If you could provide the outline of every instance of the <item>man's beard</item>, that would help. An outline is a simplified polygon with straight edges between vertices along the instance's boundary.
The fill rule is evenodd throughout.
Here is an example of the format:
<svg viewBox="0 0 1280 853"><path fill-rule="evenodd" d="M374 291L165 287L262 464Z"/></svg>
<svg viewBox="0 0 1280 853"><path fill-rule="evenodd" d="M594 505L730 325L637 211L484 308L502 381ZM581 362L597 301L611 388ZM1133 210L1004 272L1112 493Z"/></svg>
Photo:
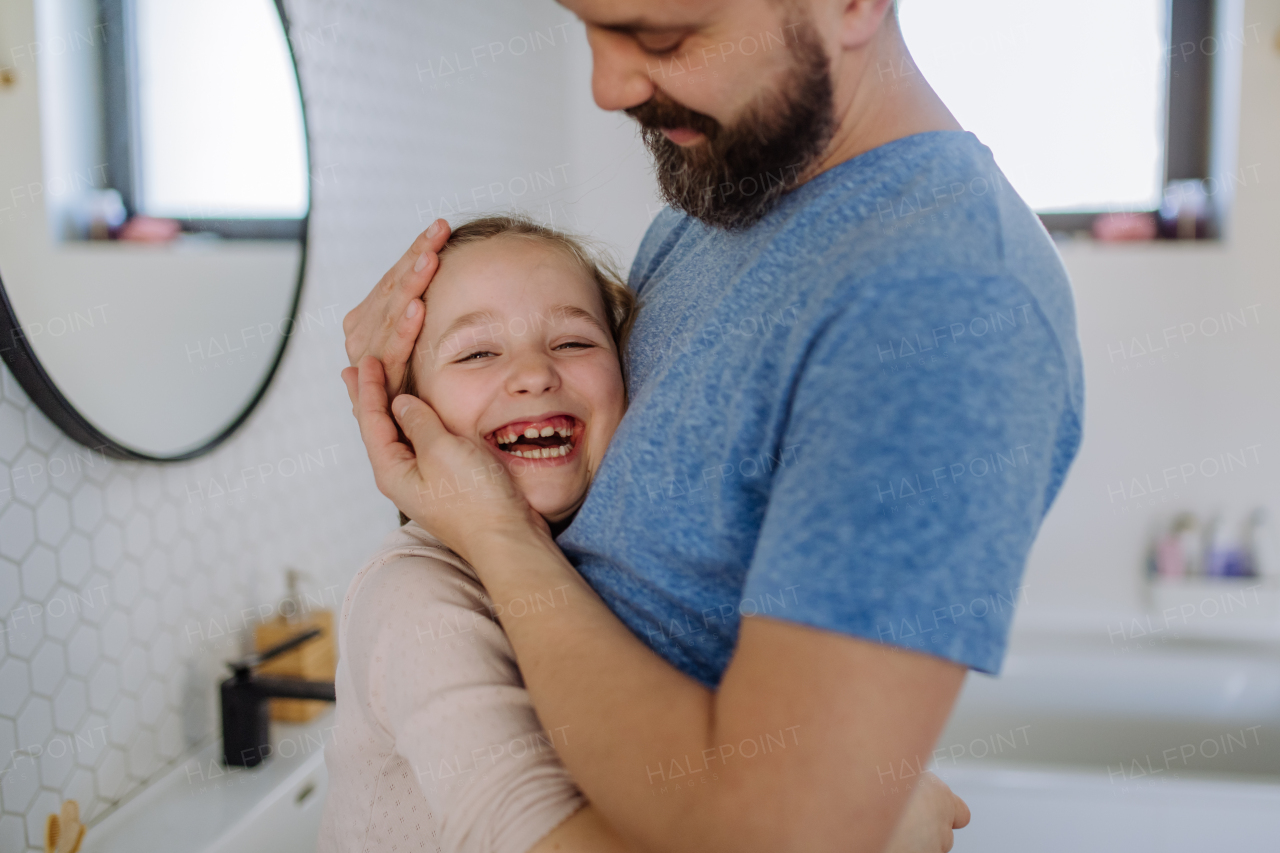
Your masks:
<svg viewBox="0 0 1280 853"><path fill-rule="evenodd" d="M804 172L820 155L835 132L833 87L826 55L810 22L799 19L793 30L796 35L792 63L778 89L762 93L733 125L725 128L714 118L691 110L657 93L646 103L626 110L641 126L641 135L654 160L656 173L664 202L708 224L727 230L741 230L756 224L776 203L780 197L798 185ZM661 133L661 128L688 128L705 134L706 140L688 148L677 145Z"/></svg>

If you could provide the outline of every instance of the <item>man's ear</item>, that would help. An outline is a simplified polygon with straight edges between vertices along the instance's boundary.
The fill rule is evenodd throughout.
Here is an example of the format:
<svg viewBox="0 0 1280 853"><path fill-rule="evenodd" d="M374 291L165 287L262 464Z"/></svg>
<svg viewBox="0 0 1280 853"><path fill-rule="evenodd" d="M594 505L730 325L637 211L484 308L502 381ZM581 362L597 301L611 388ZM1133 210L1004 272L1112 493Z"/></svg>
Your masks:
<svg viewBox="0 0 1280 853"><path fill-rule="evenodd" d="M840 45L846 49L857 49L862 48L872 41L885 23L887 18L893 18L895 0L844 0L844 9L841 15L840 30Z"/></svg>

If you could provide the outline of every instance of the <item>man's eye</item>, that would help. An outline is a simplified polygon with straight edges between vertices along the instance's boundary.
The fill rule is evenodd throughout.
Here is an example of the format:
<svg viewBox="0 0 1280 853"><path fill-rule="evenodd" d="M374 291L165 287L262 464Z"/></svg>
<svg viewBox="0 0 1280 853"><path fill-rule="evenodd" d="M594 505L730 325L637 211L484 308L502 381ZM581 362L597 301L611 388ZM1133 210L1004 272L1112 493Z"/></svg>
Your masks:
<svg viewBox="0 0 1280 853"><path fill-rule="evenodd" d="M684 38L683 33L675 36L638 36L637 40L642 49L651 54L667 54L676 50L683 42Z"/></svg>

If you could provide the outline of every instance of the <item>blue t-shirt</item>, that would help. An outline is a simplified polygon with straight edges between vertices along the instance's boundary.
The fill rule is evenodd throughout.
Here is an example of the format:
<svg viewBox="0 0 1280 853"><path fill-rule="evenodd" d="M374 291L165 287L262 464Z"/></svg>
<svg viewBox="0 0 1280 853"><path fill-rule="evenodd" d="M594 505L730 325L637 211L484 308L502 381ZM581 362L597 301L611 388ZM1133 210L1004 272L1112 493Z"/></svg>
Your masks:
<svg viewBox="0 0 1280 853"><path fill-rule="evenodd" d="M742 616L758 614L928 652L989 673L999 669L1028 551L1079 447L1083 414L1082 369L1069 279L1045 228L1004 179L987 148L968 132L930 132L897 140L836 166L793 191L750 230L730 234L667 208L654 219L629 275L642 307L628 347L631 403L577 517L558 541L572 562L626 625L671 663L708 686L717 685L733 653Z"/></svg>

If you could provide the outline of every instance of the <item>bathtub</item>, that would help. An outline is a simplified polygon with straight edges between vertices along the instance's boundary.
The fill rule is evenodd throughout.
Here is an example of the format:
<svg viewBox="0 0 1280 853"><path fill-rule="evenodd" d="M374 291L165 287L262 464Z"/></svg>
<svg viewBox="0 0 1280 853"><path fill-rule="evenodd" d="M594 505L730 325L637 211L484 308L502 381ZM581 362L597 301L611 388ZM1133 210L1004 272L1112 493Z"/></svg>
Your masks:
<svg viewBox="0 0 1280 853"><path fill-rule="evenodd" d="M971 674L936 751L918 766L934 770L967 801L974 815L970 826L956 834L956 853L1131 853L1149 850L1164 853L1202 853L1209 850L1280 850L1280 647L1237 642L1173 641L1138 644L1046 636L1017 637L1000 678ZM910 784L909 763L881 770L883 784Z"/></svg>

